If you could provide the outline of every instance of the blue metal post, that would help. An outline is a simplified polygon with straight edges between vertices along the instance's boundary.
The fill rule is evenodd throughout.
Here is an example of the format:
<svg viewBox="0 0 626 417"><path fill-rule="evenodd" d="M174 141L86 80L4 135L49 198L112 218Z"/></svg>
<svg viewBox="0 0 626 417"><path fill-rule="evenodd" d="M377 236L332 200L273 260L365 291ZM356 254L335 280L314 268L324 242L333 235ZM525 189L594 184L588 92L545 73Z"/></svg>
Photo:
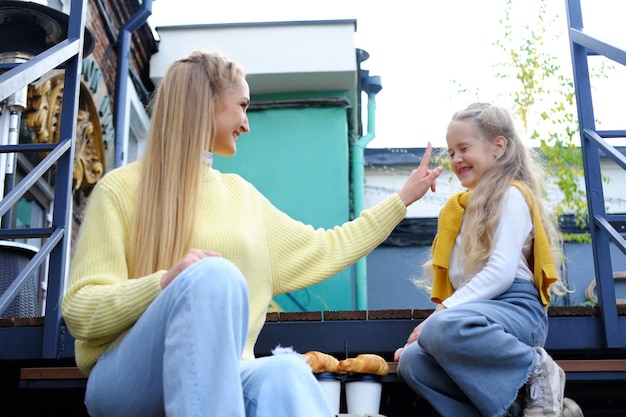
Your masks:
<svg viewBox="0 0 626 417"><path fill-rule="evenodd" d="M132 33L143 25L152 13L152 0L144 0L138 12L121 28L118 40L118 62L116 80L116 97L114 111L115 135L115 159L114 163L115 167L119 167L125 163L124 146L125 134L127 129L126 118L126 110L128 81L127 83L129 67L131 39Z"/></svg>
<svg viewBox="0 0 626 417"><path fill-rule="evenodd" d="M46 310L44 326L42 353L42 358L60 358L63 352L64 338L61 325L62 321L61 305L67 267L69 262L69 251L71 236L72 186L77 114L78 110L80 78L83 47L83 34L85 23L86 9L84 0L72 0L68 29L68 41L79 40L77 51L65 64L64 93L61 116L59 141L58 146L69 145L68 150L58 160L56 169L55 194L53 213L53 225L63 228L63 236L59 243L51 250L50 257Z"/></svg>
<svg viewBox="0 0 626 417"><path fill-rule="evenodd" d="M584 173L589 213L589 222L598 295L598 304L604 339L604 343L607 348L621 347L618 318L610 250L610 236L606 213L600 162L599 146L610 147L596 132L588 59L588 55L603 54L626 66L626 53L602 41L584 33L580 0L567 0L567 13L573 71L580 131Z"/></svg>

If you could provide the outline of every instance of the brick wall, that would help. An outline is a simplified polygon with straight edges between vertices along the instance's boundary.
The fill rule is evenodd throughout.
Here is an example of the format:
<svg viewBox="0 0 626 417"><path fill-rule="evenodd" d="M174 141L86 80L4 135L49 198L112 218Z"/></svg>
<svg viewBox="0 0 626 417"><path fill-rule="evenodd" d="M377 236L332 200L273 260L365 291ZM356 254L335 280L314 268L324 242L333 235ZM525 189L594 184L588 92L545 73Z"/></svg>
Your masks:
<svg viewBox="0 0 626 417"><path fill-rule="evenodd" d="M117 73L118 45L118 38L120 30L124 24L130 20L140 8L139 0L89 0L87 26L94 37L95 43L93 55L103 71L108 89L113 100L115 100L115 82ZM154 88L149 76L149 62L151 55L157 51L157 43L148 25L144 24L138 30L133 33L131 38L130 61L131 72L137 74L138 78L134 82L142 84L138 90L144 90L150 93Z"/></svg>
<svg viewBox="0 0 626 417"><path fill-rule="evenodd" d="M115 86L117 73L118 45L118 38L120 29L140 8L139 0L88 0L87 25L94 39L94 48L91 56L99 64L111 101L110 106L114 108L116 96ZM157 51L157 44L149 25L145 24L132 34L130 52L130 72L137 89L145 104L154 88L149 78L149 62L151 55ZM89 196L89 191L78 190L74 192L73 208L71 253L72 258L75 248L75 244Z"/></svg>

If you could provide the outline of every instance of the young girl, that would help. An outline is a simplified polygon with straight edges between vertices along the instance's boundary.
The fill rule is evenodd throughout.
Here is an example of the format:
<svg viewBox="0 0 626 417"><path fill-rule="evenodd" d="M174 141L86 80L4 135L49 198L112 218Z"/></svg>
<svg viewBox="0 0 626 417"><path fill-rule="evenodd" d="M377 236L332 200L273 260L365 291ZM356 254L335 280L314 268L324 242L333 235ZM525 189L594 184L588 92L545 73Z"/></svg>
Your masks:
<svg viewBox="0 0 626 417"><path fill-rule="evenodd" d="M557 272L562 256L557 231L539 197L542 193L538 168L516 132L508 111L486 103L476 103L453 115L446 134L451 168L467 191L452 196L440 212L437 235L432 246L432 260L428 264L432 274L431 300L438 304L432 315L415 328L404 347L397 350L395 359L399 360L398 373L421 397L425 399L444 417L506 416L522 387L527 386L527 400L524 406L524 416L561 416L565 382L564 372L543 349L548 329L547 309L551 289L560 295L565 289Z"/></svg>
<svg viewBox="0 0 626 417"><path fill-rule="evenodd" d="M234 157L240 136L250 130L247 114L251 94L242 68L219 53L198 51L171 64L156 94L147 149L141 160L112 171L99 182L92 193L71 267L69 285L62 305L65 321L76 342L76 363L88 377L85 403L91 416L160 417L197 417L216 416L241 417L332 417L332 413L309 366L294 352L254 359L254 347L273 295L306 287L334 275L379 245L406 214L407 207L433 188L442 169L427 170L432 147L428 146L420 167L412 171L402 189L356 219L329 230L315 229L285 215L239 175L221 173L212 167L211 153Z"/></svg>

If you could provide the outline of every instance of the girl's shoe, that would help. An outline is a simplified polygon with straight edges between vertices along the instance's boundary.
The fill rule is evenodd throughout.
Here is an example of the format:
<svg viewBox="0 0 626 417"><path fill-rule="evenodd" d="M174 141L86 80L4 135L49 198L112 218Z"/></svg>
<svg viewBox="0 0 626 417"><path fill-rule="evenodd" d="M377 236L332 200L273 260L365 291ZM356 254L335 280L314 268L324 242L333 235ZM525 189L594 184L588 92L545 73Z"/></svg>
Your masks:
<svg viewBox="0 0 626 417"><path fill-rule="evenodd" d="M531 373L530 378L527 384L527 402L524 409L524 417L562 417L565 385L565 373L556 363L543 348L536 347L536 349L540 356L540 359Z"/></svg>

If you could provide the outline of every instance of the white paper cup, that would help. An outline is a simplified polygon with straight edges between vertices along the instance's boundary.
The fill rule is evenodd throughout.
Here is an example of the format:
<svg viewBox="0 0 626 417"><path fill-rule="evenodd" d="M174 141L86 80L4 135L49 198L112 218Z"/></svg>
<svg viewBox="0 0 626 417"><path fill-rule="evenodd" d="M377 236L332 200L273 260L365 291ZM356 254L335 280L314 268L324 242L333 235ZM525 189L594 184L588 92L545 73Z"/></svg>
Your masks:
<svg viewBox="0 0 626 417"><path fill-rule="evenodd" d="M346 388L346 394L347 412L350 414L360 415L373 414L379 414L382 388L382 381L380 377L376 375L362 374L364 375L353 375L347 378L345 386Z"/></svg>
<svg viewBox="0 0 626 417"><path fill-rule="evenodd" d="M340 406L341 386L341 381L338 376L330 372L326 372L322 373L319 373L315 375L320 385L332 412L335 414L339 413Z"/></svg>

